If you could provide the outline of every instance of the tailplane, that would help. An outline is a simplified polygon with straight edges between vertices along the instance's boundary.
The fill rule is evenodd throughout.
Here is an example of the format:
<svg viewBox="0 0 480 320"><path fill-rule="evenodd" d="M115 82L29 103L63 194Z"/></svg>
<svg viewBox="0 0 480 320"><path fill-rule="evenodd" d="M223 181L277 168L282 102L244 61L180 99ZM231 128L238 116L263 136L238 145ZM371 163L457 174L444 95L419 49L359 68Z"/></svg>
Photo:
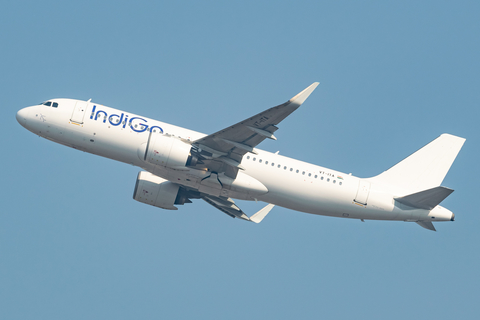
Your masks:
<svg viewBox="0 0 480 320"><path fill-rule="evenodd" d="M440 200L442 200L452 192L446 193L445 189L428 190L440 186L443 180L464 143L466 139L448 134L442 134L442 135L405 159L386 171L377 176L371 178L372 181L397 187L405 191L412 193L425 193L416 196L416 199L425 195L426 191L430 197L435 192L437 196L447 194ZM410 198L405 201L411 201ZM412 195L404 198L412 197Z"/></svg>
<svg viewBox="0 0 480 320"><path fill-rule="evenodd" d="M434 188L412 194L406 196L394 198L397 201L404 204L414 208L418 208L422 209L431 210L439 204L455 190L440 186Z"/></svg>

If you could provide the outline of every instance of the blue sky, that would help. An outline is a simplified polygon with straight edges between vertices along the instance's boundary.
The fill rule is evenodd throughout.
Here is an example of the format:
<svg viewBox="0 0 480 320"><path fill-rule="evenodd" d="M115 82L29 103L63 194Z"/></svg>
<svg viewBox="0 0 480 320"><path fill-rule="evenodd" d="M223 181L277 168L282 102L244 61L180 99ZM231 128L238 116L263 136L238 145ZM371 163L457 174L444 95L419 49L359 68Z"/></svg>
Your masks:
<svg viewBox="0 0 480 320"><path fill-rule="evenodd" d="M73 1L5 1L0 12L0 79L3 124L0 128L3 139L0 227L0 310L4 319L213 319L293 319L413 319L478 319L480 275L479 209L473 204L478 195L480 51L480 5L474 1L238 1L164 2L122 1ZM278 141L265 141L260 148L363 177L376 175L445 132L468 139L442 185L457 190L441 204L456 213L456 222L436 223L437 233L428 231L413 223L361 221L310 215L276 207L259 226L230 218L199 200L170 213L132 200L137 168L70 149L32 135L15 121L17 109L52 98L86 99L209 134L291 98L315 80L321 83L304 105L282 123L276 134ZM238 202L249 215L261 208L262 204Z"/></svg>

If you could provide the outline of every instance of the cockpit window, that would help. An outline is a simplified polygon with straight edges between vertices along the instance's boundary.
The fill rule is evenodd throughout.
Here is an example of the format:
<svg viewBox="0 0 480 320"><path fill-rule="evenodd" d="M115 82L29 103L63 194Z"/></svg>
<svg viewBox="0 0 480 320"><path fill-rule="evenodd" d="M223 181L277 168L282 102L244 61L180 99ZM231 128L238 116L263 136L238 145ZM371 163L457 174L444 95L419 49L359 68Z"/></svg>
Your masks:
<svg viewBox="0 0 480 320"><path fill-rule="evenodd" d="M59 107L58 106L58 103L56 102L47 101L42 103L39 105L51 106L55 108Z"/></svg>

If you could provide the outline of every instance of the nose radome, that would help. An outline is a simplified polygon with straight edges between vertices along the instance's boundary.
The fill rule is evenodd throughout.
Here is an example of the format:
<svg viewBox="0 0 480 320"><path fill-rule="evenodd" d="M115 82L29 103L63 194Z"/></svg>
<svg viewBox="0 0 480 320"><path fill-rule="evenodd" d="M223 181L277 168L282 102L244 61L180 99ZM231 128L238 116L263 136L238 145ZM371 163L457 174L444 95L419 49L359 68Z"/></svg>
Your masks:
<svg viewBox="0 0 480 320"><path fill-rule="evenodd" d="M26 116L28 111L27 111L25 107L17 112L16 117L17 121L24 127L26 126Z"/></svg>

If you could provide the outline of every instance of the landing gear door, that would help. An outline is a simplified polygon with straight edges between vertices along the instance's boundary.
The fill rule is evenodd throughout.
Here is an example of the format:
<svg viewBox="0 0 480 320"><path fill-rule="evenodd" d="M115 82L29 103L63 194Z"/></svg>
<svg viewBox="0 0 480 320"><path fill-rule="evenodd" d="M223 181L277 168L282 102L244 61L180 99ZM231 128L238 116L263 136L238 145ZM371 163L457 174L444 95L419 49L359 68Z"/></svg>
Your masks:
<svg viewBox="0 0 480 320"><path fill-rule="evenodd" d="M77 101L72 114L71 121L74 122L81 124L83 124L83 122L87 107L90 101L90 100L86 102L84 101Z"/></svg>
<svg viewBox="0 0 480 320"><path fill-rule="evenodd" d="M364 180L360 180L356 196L354 200L355 202L363 205L367 205L367 202L370 190L370 186L371 186L370 182Z"/></svg>

